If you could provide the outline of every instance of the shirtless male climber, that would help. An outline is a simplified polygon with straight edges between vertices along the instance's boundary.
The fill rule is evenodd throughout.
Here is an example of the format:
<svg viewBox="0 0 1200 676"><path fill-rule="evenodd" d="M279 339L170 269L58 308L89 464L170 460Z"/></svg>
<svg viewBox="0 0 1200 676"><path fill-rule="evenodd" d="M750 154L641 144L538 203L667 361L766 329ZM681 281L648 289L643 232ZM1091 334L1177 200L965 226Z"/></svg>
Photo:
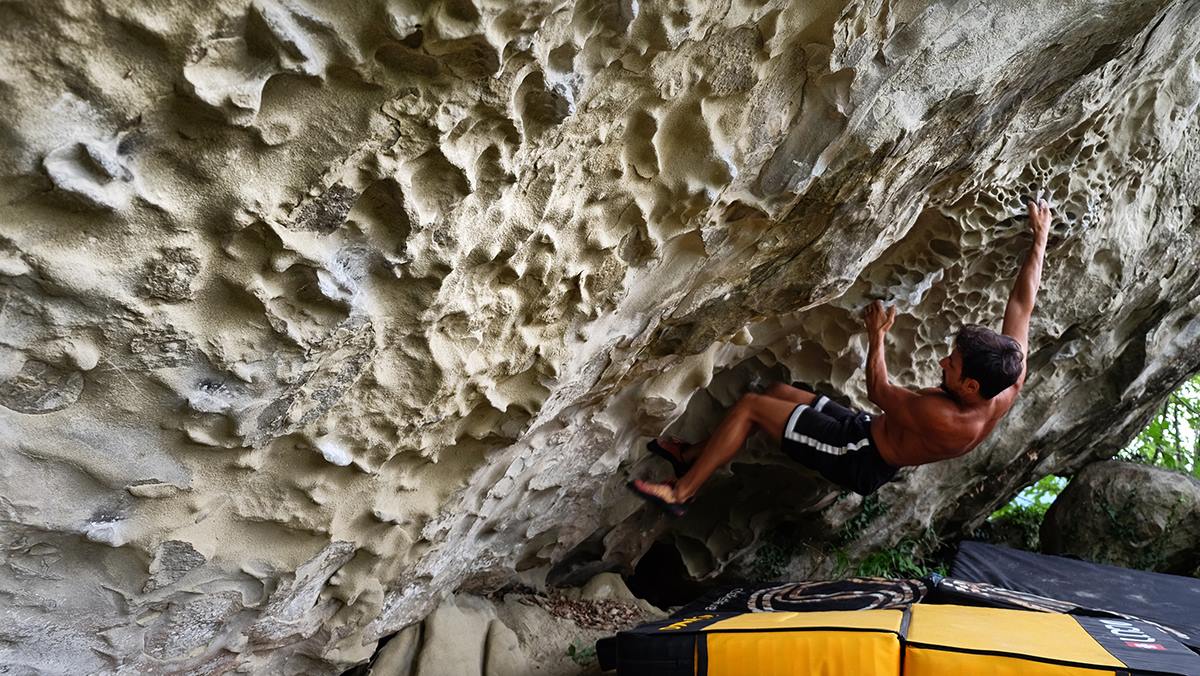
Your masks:
<svg viewBox="0 0 1200 676"><path fill-rule="evenodd" d="M676 517L685 513L686 504L717 469L734 459L751 433L761 428L779 442L784 453L846 489L866 496L894 478L899 468L958 457L978 446L1011 408L1025 380L1029 324L1039 286L1051 215L1049 204L1040 199L1027 205L1034 242L1014 282L1004 314L1002 335L978 325L966 325L955 335L953 351L939 362L943 375L940 387L916 391L890 384L884 357L885 336L895 320L895 307L886 311L879 300L865 308L865 325L870 340L866 373L868 398L884 412L877 416L845 408L823 396L777 382L761 394L747 393L734 405L707 441L692 445L668 436L649 442L650 450L671 462L677 479L662 484L632 480L630 490Z"/></svg>

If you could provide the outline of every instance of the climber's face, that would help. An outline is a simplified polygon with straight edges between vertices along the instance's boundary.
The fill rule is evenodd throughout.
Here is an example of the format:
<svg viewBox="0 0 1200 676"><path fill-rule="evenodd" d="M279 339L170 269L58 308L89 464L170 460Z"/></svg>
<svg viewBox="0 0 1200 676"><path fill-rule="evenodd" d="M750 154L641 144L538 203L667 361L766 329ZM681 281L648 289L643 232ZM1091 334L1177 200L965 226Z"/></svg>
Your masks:
<svg viewBox="0 0 1200 676"><path fill-rule="evenodd" d="M942 369L942 376L941 389L956 399L961 400L978 393L978 382L972 378L964 378L962 373L963 367L962 355L956 346L950 354L939 362Z"/></svg>
<svg viewBox="0 0 1200 676"><path fill-rule="evenodd" d="M957 398L960 394L962 375L962 358L956 346L950 354L942 359L939 363L942 369L942 377L941 388L949 394Z"/></svg>
<svg viewBox="0 0 1200 676"><path fill-rule="evenodd" d="M953 395L954 393L949 383L949 371L952 367L952 359L957 350L954 350L954 352L940 360L939 364L942 370L942 377L940 385L941 389L947 393Z"/></svg>

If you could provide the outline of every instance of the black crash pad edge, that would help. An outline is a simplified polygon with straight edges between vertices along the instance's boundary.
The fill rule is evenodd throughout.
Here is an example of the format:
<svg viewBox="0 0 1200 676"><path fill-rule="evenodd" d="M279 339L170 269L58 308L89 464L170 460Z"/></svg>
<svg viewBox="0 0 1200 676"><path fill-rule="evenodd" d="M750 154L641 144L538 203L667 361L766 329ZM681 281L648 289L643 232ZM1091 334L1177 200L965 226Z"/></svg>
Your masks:
<svg viewBox="0 0 1200 676"><path fill-rule="evenodd" d="M595 649L600 668L604 671L611 671L616 669L618 665L617 654L617 636L610 636L604 638L598 639L595 644Z"/></svg>

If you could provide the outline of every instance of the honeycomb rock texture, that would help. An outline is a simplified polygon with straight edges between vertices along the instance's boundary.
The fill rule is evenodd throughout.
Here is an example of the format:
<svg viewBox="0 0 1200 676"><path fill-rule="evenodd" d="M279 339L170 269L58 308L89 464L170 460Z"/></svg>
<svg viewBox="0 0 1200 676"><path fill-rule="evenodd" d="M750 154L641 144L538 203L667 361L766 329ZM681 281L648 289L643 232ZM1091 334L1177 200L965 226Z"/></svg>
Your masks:
<svg viewBox="0 0 1200 676"><path fill-rule="evenodd" d="M440 0L137 2L48 0L0 5L0 551L0 662L24 673L335 673L370 657L379 640L423 619L446 593L484 593L509 585L577 585L604 571L629 571L655 541L674 547L697 581L750 570L782 523L798 526L810 541L775 567L788 576L833 575L838 562L925 532L966 533L1030 481L1110 456L1200 362L1200 125L1200 5L1186 0L1021 2L708 0ZM699 439L740 394L774 380L802 380L866 406L860 309L875 297L900 307L887 358L895 382L936 385L949 337L964 321L998 325L1011 280L1029 242L1021 201L1042 190L1057 209L1031 338L1030 379L1014 410L985 444L963 459L903 471L870 508L758 443L710 483L685 519L668 523L623 488L627 477L667 475L642 444L664 430Z"/></svg>

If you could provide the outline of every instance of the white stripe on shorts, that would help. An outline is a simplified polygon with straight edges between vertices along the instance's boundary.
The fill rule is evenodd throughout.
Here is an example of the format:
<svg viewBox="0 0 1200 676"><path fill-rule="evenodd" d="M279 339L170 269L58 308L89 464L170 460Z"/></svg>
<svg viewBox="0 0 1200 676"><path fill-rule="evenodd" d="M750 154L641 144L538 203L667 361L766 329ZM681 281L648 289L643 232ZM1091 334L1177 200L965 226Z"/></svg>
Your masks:
<svg viewBox="0 0 1200 676"><path fill-rule="evenodd" d="M810 407L801 403L800 405L796 406L786 422L784 429L784 435L789 438L791 438L791 429L792 431L799 417L805 409Z"/></svg>
<svg viewBox="0 0 1200 676"><path fill-rule="evenodd" d="M795 431L795 426L804 410L810 407L802 404L797 406L789 418L784 429L784 436L793 441L804 444L822 452L840 456L852 451L857 451L870 443L870 438L864 438L859 441L851 443L841 447L835 446L821 442L813 438Z"/></svg>

